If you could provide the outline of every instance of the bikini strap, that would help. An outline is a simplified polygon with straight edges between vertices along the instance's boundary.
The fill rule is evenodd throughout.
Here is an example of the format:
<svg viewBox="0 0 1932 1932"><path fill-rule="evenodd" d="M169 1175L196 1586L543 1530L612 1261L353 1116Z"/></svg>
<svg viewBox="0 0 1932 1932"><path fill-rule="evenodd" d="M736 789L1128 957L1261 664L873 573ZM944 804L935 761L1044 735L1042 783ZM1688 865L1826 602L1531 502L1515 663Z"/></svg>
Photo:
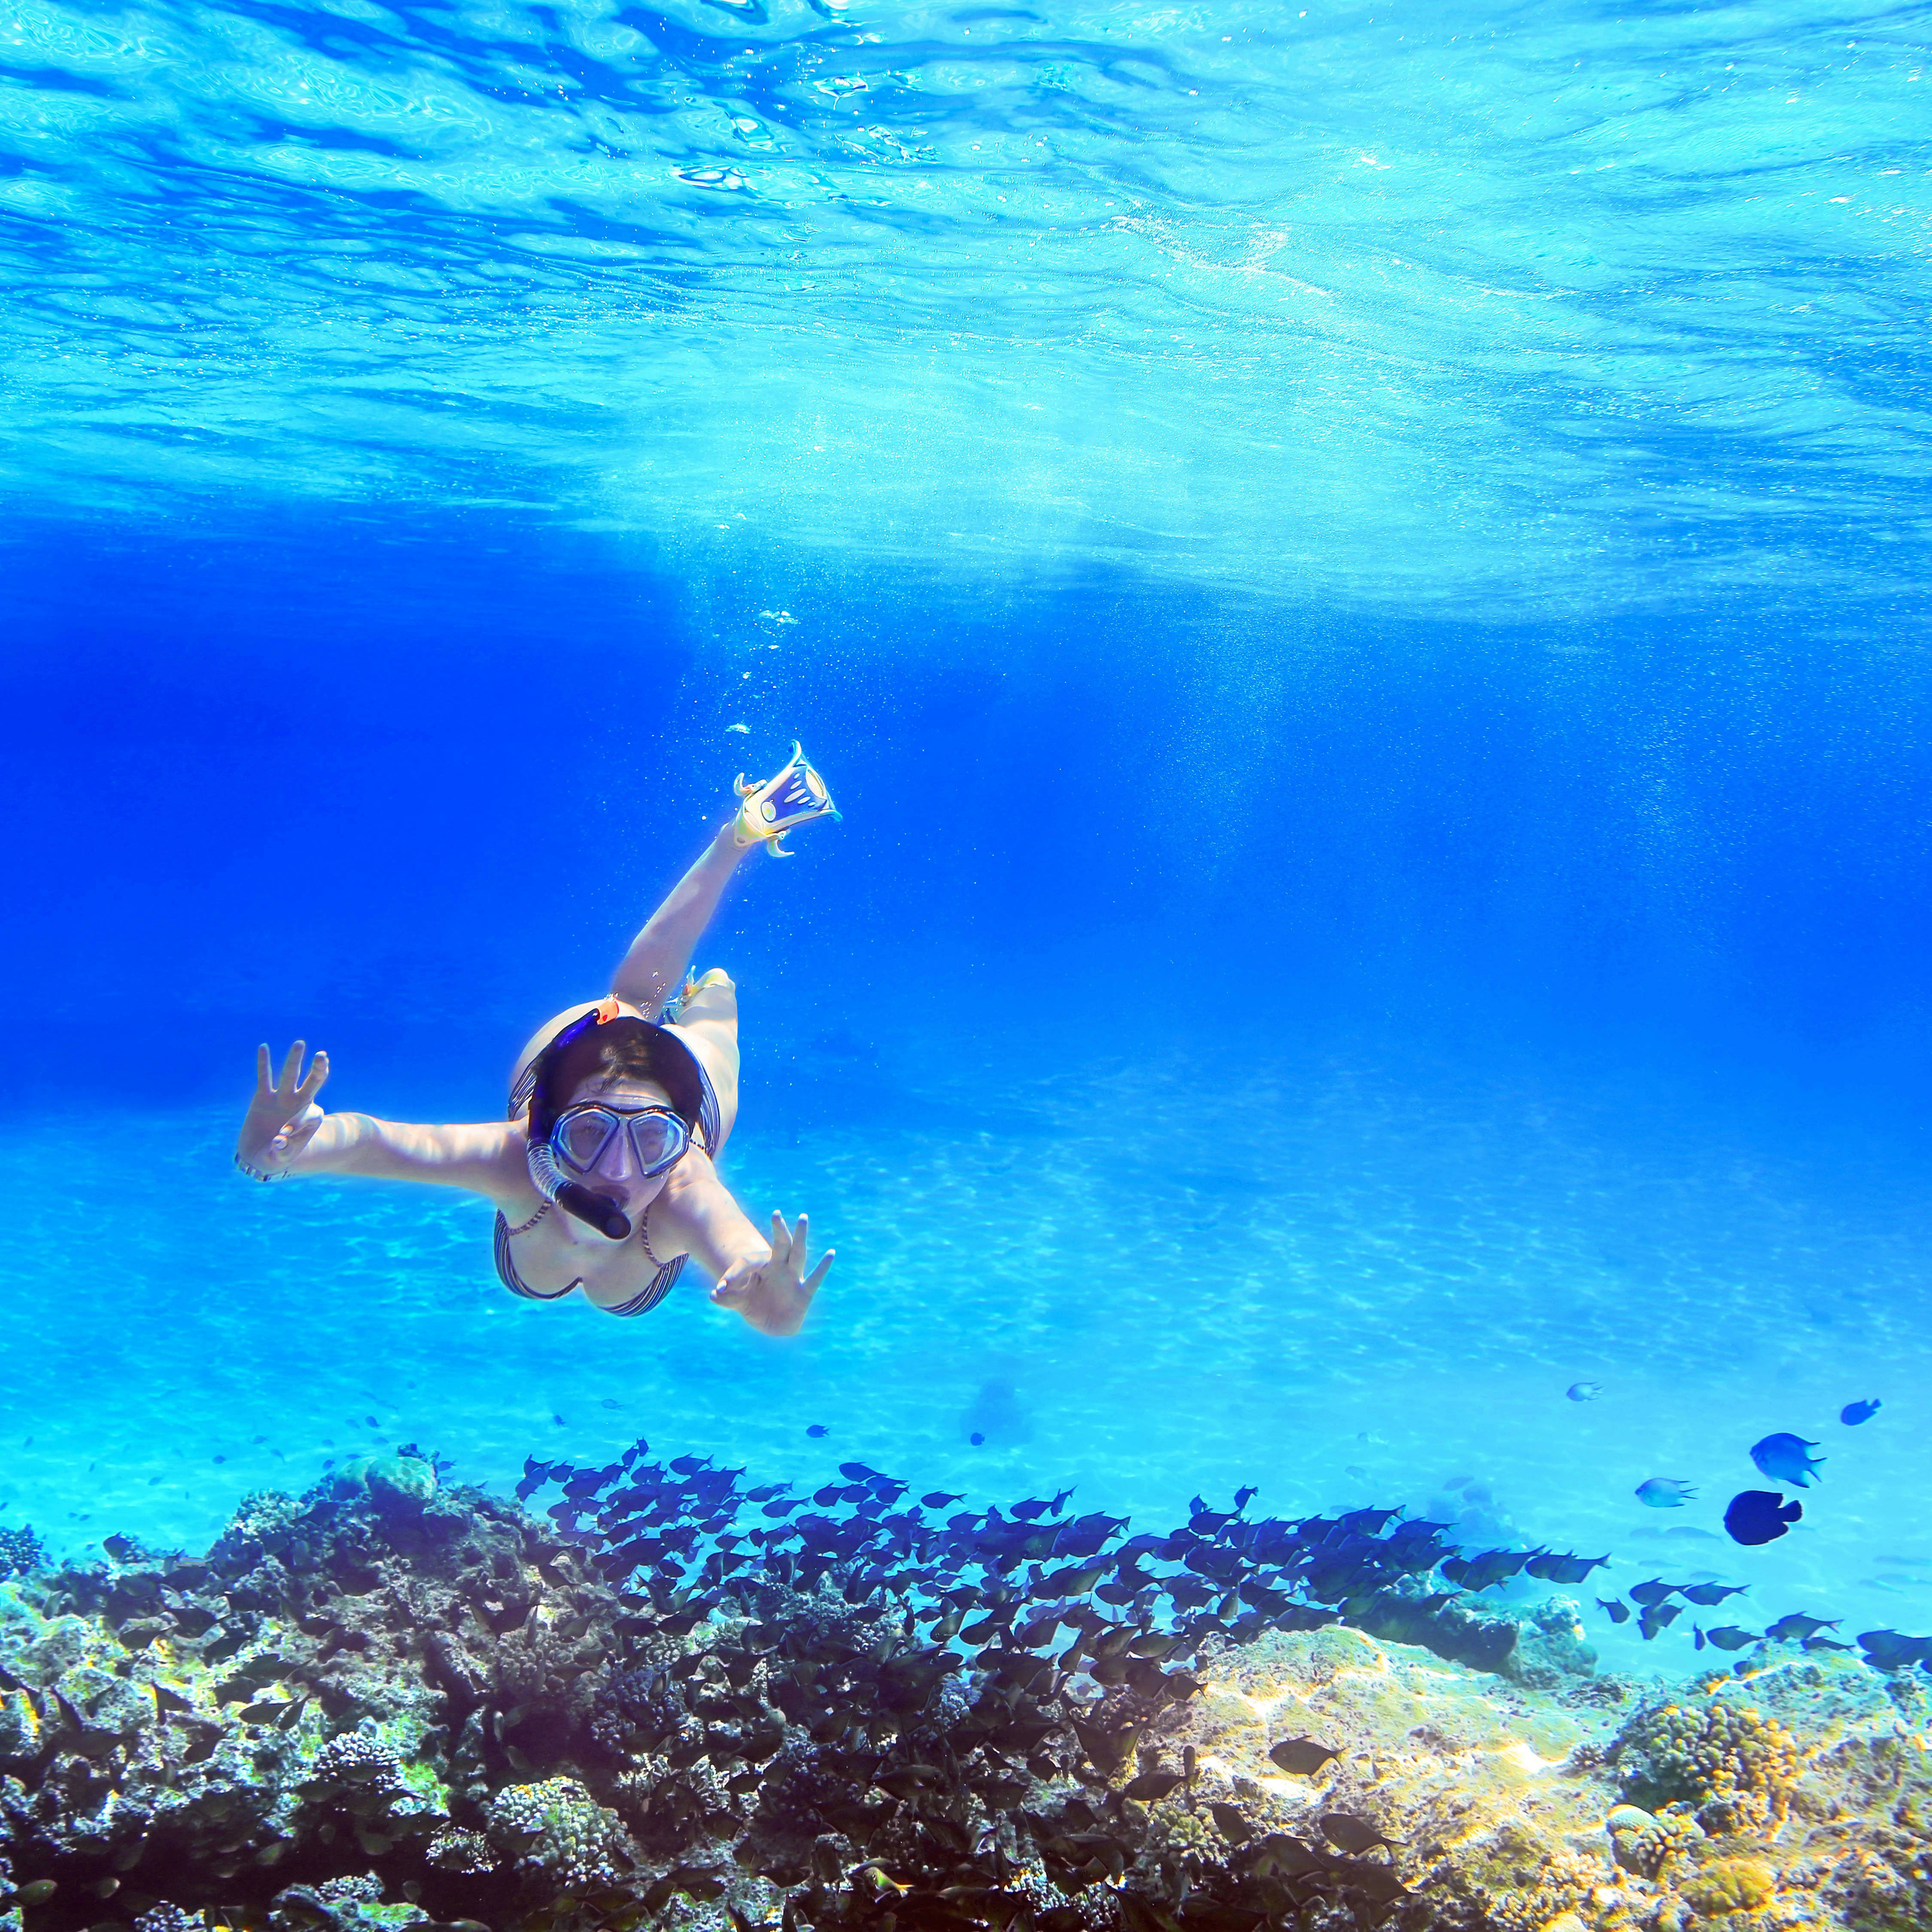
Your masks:
<svg viewBox="0 0 1932 1932"><path fill-rule="evenodd" d="M524 1222L512 1226L506 1222L506 1234L512 1236L518 1235L534 1227L546 1216L554 1204L548 1200L544 1200L533 1215Z"/></svg>

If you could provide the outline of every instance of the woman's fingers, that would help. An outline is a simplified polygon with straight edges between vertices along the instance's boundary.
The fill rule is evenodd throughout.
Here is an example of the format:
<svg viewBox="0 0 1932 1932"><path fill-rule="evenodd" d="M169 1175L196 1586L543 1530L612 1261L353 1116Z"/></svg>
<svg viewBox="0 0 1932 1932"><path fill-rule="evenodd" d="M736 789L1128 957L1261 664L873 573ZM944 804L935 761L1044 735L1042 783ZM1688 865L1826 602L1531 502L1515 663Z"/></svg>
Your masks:
<svg viewBox="0 0 1932 1932"><path fill-rule="evenodd" d="M794 1243L793 1236L782 1213L773 1210L770 1243L772 1251L772 1266L783 1268L789 1260Z"/></svg>
<svg viewBox="0 0 1932 1932"><path fill-rule="evenodd" d="M257 1084L257 1100L262 1100L271 1096L274 1090L271 1076L272 1066L270 1048L265 1041L258 1046L256 1063Z"/></svg>
<svg viewBox="0 0 1932 1932"><path fill-rule="evenodd" d="M303 1081L293 1096L298 1106L306 1108L326 1083L329 1074L329 1062L326 1050L317 1050L307 1076Z"/></svg>
<svg viewBox="0 0 1932 1932"><path fill-rule="evenodd" d="M742 1264L728 1271L714 1286L710 1298L715 1303L724 1306L737 1306L746 1299L748 1292L748 1275L754 1271L746 1270Z"/></svg>
<svg viewBox="0 0 1932 1932"><path fill-rule="evenodd" d="M286 1091L292 1095L299 1078L302 1061L306 1049L306 1042L298 1040L294 1042L284 1060L275 1088L278 1096Z"/></svg>
<svg viewBox="0 0 1932 1932"><path fill-rule="evenodd" d="M802 1283L802 1292L808 1297L815 1293L826 1274L836 1256L836 1250L827 1250L811 1274Z"/></svg>

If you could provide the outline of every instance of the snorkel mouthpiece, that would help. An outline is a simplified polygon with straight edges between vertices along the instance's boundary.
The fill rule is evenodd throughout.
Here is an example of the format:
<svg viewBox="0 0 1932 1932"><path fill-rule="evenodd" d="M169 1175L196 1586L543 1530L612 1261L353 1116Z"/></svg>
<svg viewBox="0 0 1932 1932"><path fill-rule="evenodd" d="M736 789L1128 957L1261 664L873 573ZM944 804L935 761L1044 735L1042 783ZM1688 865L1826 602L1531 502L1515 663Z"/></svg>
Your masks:
<svg viewBox="0 0 1932 1932"><path fill-rule="evenodd" d="M574 1216L596 1228L614 1243L627 1240L633 1230L632 1222L613 1201L578 1184L570 1184L560 1191L558 1203Z"/></svg>
<svg viewBox="0 0 1932 1932"><path fill-rule="evenodd" d="M632 1231L632 1222L614 1201L569 1178L556 1165L548 1142L538 1142L530 1146L526 1162L533 1184L544 1196L615 1242L627 1240Z"/></svg>

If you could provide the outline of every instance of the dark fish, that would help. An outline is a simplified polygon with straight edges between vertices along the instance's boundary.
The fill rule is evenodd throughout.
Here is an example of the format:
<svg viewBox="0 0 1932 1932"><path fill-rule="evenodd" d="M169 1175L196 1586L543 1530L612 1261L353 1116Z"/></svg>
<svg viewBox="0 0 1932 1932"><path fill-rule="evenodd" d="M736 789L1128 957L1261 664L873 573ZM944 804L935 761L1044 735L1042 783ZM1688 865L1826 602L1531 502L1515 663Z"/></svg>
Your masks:
<svg viewBox="0 0 1932 1932"><path fill-rule="evenodd" d="M1208 1808L1216 1826L1233 1844L1240 1845L1252 1835L1252 1828L1244 1815L1235 1805L1220 1802L1210 1802Z"/></svg>
<svg viewBox="0 0 1932 1932"><path fill-rule="evenodd" d="M1133 1728L1112 1735L1077 1720L1069 1720L1082 1748L1097 1770L1110 1777L1123 1765L1138 1733Z"/></svg>
<svg viewBox="0 0 1932 1932"><path fill-rule="evenodd" d="M1300 1839L1284 1833L1270 1832L1261 1839L1243 1846L1234 1862L1245 1874L1258 1878L1288 1878L1326 1871L1330 1861Z"/></svg>
<svg viewBox="0 0 1932 1932"><path fill-rule="evenodd" d="M1754 1465L1766 1477L1797 1486L1808 1486L1825 1458L1810 1459L1804 1452L1819 1444L1786 1432L1768 1436L1753 1445L1749 1453Z"/></svg>
<svg viewBox="0 0 1932 1932"><path fill-rule="evenodd" d="M1638 1628L1644 1641L1650 1641L1683 1613L1683 1606L1666 1603L1646 1609L1638 1618Z"/></svg>
<svg viewBox="0 0 1932 1932"><path fill-rule="evenodd" d="M939 1509L962 1499L964 1492L950 1494L945 1492L933 1492L922 1496L920 1500L922 1507L929 1509Z"/></svg>
<svg viewBox="0 0 1932 1932"><path fill-rule="evenodd" d="M1323 1834L1342 1850L1353 1854L1364 1852L1378 1846L1395 1847L1402 1842L1386 1838L1370 1822L1351 1814L1334 1813L1323 1815L1318 1822Z"/></svg>
<svg viewBox="0 0 1932 1932"><path fill-rule="evenodd" d="M1709 1607L1720 1604L1730 1594L1744 1593L1750 1586L1726 1586L1714 1582L1704 1582L1678 1586L1678 1593L1690 1603Z"/></svg>
<svg viewBox="0 0 1932 1932"><path fill-rule="evenodd" d="M1840 1411L1840 1419L1842 1424L1849 1426L1858 1426L1868 1420L1882 1406L1880 1399L1872 1398L1850 1403Z"/></svg>
<svg viewBox="0 0 1932 1932"><path fill-rule="evenodd" d="M1340 1520L1342 1527L1351 1532L1372 1536L1379 1535L1386 1524L1400 1513L1398 1509L1366 1508L1345 1514Z"/></svg>
<svg viewBox="0 0 1932 1932"><path fill-rule="evenodd" d="M1294 1774L1311 1775L1318 1772L1324 1764L1340 1755L1339 1751L1306 1737L1284 1740L1270 1747L1267 1755L1283 1771Z"/></svg>
<svg viewBox="0 0 1932 1932"><path fill-rule="evenodd" d="M986 1438L983 1433L975 1430L969 1435L968 1442L973 1446L982 1446Z"/></svg>
<svg viewBox="0 0 1932 1932"><path fill-rule="evenodd" d="M1715 1628L1703 1633L1708 1642L1726 1652L1734 1652L1761 1640L1755 1634L1735 1625Z"/></svg>
<svg viewBox="0 0 1932 1932"><path fill-rule="evenodd" d="M1856 1640L1870 1662L1880 1669L1893 1670L1932 1661L1932 1638L1910 1636L1888 1629L1861 1634Z"/></svg>
<svg viewBox="0 0 1932 1932"><path fill-rule="evenodd" d="M1748 1546L1761 1545L1786 1535L1790 1524L1802 1519L1802 1505L1795 1499L1787 1502L1776 1492L1748 1490L1736 1496L1726 1509L1724 1520L1726 1532L1736 1543Z"/></svg>
<svg viewBox="0 0 1932 1932"><path fill-rule="evenodd" d="M1574 1554L1558 1554L1545 1552L1532 1557L1524 1564L1525 1573L1542 1580L1572 1584L1586 1582L1593 1568L1608 1565L1608 1555L1596 1558L1585 1558Z"/></svg>
<svg viewBox="0 0 1932 1932"><path fill-rule="evenodd" d="M1606 1612L1613 1623L1621 1624L1628 1621L1631 1613L1628 1606L1619 1600L1606 1600L1598 1599L1598 1606Z"/></svg>
<svg viewBox="0 0 1932 1932"><path fill-rule="evenodd" d="M1388 1866L1369 1864L1359 1860L1339 1860L1328 1866L1325 1881L1338 1885L1345 1891L1359 1894L1376 1904L1388 1904L1410 1894L1394 1870Z"/></svg>
<svg viewBox="0 0 1932 1932"><path fill-rule="evenodd" d="M1852 1645L1838 1642L1819 1636L1815 1636L1804 1640L1802 1647L1807 1652L1848 1652L1855 1647Z"/></svg>
<svg viewBox="0 0 1932 1932"><path fill-rule="evenodd" d="M805 1432L808 1437L816 1439L825 1438L829 1433L829 1430L825 1425L814 1424L807 1426Z"/></svg>
<svg viewBox="0 0 1932 1932"><path fill-rule="evenodd" d="M1588 1381L1580 1381L1570 1385L1566 1392L1568 1399L1574 1402L1586 1402L1595 1400L1602 1392L1600 1384Z"/></svg>
<svg viewBox="0 0 1932 1932"><path fill-rule="evenodd" d="M1660 1605L1676 1591L1678 1586L1666 1584L1658 1579L1653 1579L1630 1588L1626 1594L1632 1601L1647 1608Z"/></svg>
<svg viewBox="0 0 1932 1932"><path fill-rule="evenodd" d="M1482 1552L1473 1558L1451 1558L1440 1565L1444 1575L1468 1590L1478 1591L1496 1586L1521 1573L1532 1553L1497 1550Z"/></svg>
<svg viewBox="0 0 1932 1932"><path fill-rule="evenodd" d="M1786 1615L1767 1628L1765 1635L1770 1640L1783 1642L1800 1641L1814 1636L1820 1630L1839 1628L1840 1620L1820 1620L1802 1613L1793 1612Z"/></svg>
<svg viewBox="0 0 1932 1932"><path fill-rule="evenodd" d="M1144 1804L1160 1802L1184 1782L1183 1774L1162 1771L1142 1773L1124 1787L1124 1796Z"/></svg>
<svg viewBox="0 0 1932 1932"><path fill-rule="evenodd" d="M140 1561L145 1553L138 1544L124 1534L116 1533L102 1538L102 1546L108 1556L120 1564L132 1563Z"/></svg>

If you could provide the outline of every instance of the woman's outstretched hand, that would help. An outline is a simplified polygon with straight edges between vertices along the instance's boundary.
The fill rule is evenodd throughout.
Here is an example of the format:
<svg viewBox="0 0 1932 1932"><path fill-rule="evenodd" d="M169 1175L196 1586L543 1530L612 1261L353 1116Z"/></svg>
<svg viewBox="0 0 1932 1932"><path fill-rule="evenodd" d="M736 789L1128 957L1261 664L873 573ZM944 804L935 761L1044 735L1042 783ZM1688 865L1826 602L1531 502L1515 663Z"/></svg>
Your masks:
<svg viewBox="0 0 1932 1932"><path fill-rule="evenodd" d="M257 1085L238 1137L235 1156L238 1166L271 1175L286 1171L314 1135L323 1116L310 1106L329 1075L327 1054L318 1050L304 1078L301 1073L306 1042L297 1040L290 1050L278 1076L272 1081L270 1050L266 1043L257 1048Z"/></svg>
<svg viewBox="0 0 1932 1932"><path fill-rule="evenodd" d="M776 1335L794 1335L802 1326L807 1310L834 1258L834 1252L828 1250L808 1276L804 1271L807 1252L808 1217L802 1213L789 1229L782 1215L775 1211L772 1216L770 1258L752 1257L732 1264L710 1293L714 1303L739 1312L762 1332Z"/></svg>

